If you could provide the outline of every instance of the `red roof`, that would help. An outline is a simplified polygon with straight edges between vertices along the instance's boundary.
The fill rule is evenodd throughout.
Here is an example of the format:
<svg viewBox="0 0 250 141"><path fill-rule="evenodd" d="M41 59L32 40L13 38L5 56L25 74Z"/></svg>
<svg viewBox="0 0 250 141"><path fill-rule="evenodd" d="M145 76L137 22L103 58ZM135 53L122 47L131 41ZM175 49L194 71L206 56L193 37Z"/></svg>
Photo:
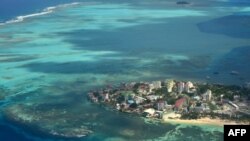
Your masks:
<svg viewBox="0 0 250 141"><path fill-rule="evenodd" d="M185 98L182 98L178 100L175 102L175 107L179 108L186 100Z"/></svg>

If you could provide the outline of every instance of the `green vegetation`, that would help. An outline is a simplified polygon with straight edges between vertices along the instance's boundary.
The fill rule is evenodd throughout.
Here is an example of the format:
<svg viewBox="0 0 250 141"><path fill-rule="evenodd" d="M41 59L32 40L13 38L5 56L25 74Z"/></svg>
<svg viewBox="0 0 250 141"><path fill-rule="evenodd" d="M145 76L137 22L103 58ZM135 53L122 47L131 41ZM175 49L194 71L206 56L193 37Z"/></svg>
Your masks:
<svg viewBox="0 0 250 141"><path fill-rule="evenodd" d="M120 97L119 95L117 99L116 99L118 103L121 103L125 101L125 96L124 95L120 95Z"/></svg>
<svg viewBox="0 0 250 141"><path fill-rule="evenodd" d="M212 110L217 110L218 108L218 107L210 102L209 101L208 105L210 109L210 110L214 111Z"/></svg>
<svg viewBox="0 0 250 141"><path fill-rule="evenodd" d="M170 97L168 98L166 98L167 103L171 105L175 104L175 103L177 99L178 98Z"/></svg>
<svg viewBox="0 0 250 141"><path fill-rule="evenodd" d="M200 113L196 112L188 112L190 113L186 113L181 115L181 119L197 119L201 118L201 117Z"/></svg>
<svg viewBox="0 0 250 141"><path fill-rule="evenodd" d="M250 95L250 90L248 89L243 88L239 86L233 85L228 86L226 85L213 84L209 84L203 85L199 84L197 85L198 87L197 92L199 93L203 93L208 89L209 89L213 92L213 96L217 98L216 100L220 100L219 99L222 94L224 99L228 99L232 101L234 100L234 95L238 95L242 97L243 95L243 97L248 96L249 93Z"/></svg>
<svg viewBox="0 0 250 141"><path fill-rule="evenodd" d="M134 109L138 107L139 106L135 103L132 104L128 107L133 108L134 108Z"/></svg>
<svg viewBox="0 0 250 141"><path fill-rule="evenodd" d="M165 95L169 94L167 88L165 87L163 87L154 91L155 93L155 95Z"/></svg>
<svg viewBox="0 0 250 141"><path fill-rule="evenodd" d="M210 89L210 86L209 85L205 85L197 84L197 93L201 93L199 94L204 93L208 90L206 89Z"/></svg>

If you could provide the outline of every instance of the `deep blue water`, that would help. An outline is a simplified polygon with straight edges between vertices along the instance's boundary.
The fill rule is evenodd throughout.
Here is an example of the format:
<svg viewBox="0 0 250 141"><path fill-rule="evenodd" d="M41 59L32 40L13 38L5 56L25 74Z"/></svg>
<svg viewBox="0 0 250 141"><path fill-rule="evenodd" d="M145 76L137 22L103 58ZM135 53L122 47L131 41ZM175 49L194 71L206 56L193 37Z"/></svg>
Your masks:
<svg viewBox="0 0 250 141"><path fill-rule="evenodd" d="M0 124L0 138L1 140L12 141L30 141L32 140L24 136L25 135L21 133L16 131L16 130L11 127L7 126L3 124Z"/></svg>
<svg viewBox="0 0 250 141"><path fill-rule="evenodd" d="M78 0L1 0L0 3L0 23L2 20L2 22L16 17L17 16L24 15L36 12L38 12L47 7L56 5L66 3L77 1Z"/></svg>
<svg viewBox="0 0 250 141"><path fill-rule="evenodd" d="M0 22L2 22L13 18L17 16L24 15L40 11L45 8L49 6L52 6L65 3L83 1L92 1L90 0L1 0L0 3ZM227 0L231 2L229 3L225 3L228 5L233 5L237 6L241 5L244 6L247 4L249 4L249 0ZM114 0L99 0L97 1L110 2L118 2ZM225 6L224 1L222 1L222 2ZM130 2L133 1L135 0L130 0ZM120 2L125 2L123 1L118 1ZM158 0L160 1L162 0ZM210 0L206 0L208 1Z"/></svg>

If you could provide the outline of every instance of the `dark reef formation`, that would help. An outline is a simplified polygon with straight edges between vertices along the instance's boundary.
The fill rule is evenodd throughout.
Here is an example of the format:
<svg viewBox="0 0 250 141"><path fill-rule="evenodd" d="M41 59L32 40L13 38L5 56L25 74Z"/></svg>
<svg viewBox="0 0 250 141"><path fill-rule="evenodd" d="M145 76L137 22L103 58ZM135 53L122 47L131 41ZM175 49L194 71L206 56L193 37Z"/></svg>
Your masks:
<svg viewBox="0 0 250 141"><path fill-rule="evenodd" d="M179 1L175 3L178 5L186 5L191 4L189 2L185 1Z"/></svg>

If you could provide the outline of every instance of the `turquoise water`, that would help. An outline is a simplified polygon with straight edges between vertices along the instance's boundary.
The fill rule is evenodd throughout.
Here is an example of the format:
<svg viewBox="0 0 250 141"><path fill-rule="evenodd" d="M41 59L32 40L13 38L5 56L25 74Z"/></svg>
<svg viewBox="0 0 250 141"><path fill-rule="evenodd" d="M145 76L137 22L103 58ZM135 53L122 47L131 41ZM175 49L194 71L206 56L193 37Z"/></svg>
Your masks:
<svg viewBox="0 0 250 141"><path fill-rule="evenodd" d="M210 1L201 2L195 1L190 6L177 6L174 1L163 1L159 2L149 1L128 3L100 2L84 2L76 5L58 6L52 13L28 18L21 22L0 26L0 85L3 90L1 104L3 119L16 128L17 132L24 130L22 135L32 140L43 140L48 139L57 140L57 138L43 135L49 131L68 132L75 130L84 130L93 132L87 137L83 137L78 140L217 140L222 140L222 127L210 126L191 126L164 124L163 123L151 124L145 123L143 119L114 112L92 104L86 100L86 92L92 89L99 88L109 84L124 82L172 78L186 80L205 81L229 84L241 84L250 81L248 60L249 56L250 33L249 16L250 9L248 5L233 5L233 3ZM238 71L240 76L230 76L232 70ZM213 71L220 71L219 75L214 76ZM206 79L208 75L210 79Z"/></svg>

